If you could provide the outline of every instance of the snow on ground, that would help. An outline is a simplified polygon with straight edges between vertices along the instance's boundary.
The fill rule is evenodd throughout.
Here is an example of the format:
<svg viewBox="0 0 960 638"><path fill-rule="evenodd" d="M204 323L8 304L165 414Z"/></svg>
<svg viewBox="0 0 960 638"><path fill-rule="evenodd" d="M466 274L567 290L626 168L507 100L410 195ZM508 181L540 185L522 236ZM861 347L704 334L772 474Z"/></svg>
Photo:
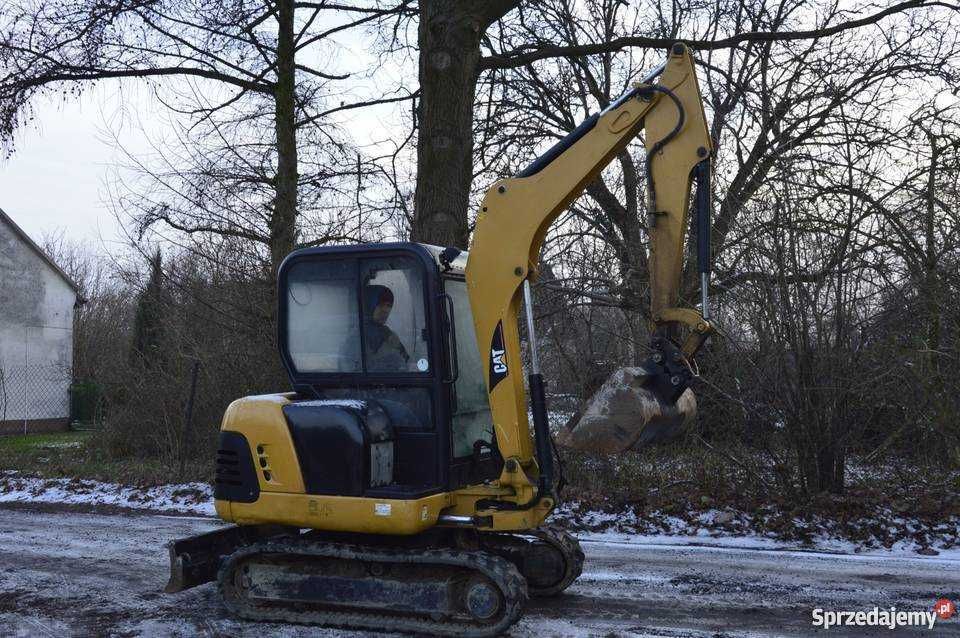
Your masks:
<svg viewBox="0 0 960 638"><path fill-rule="evenodd" d="M576 536L582 544L599 543L610 546L622 545L627 546L634 545L674 547L694 547L704 549L733 549L775 552L786 555L843 555L869 557L908 558L912 560L934 560L938 562L955 562L960 570L960 548L942 549L931 555L918 555L915 546L905 543L897 543L888 548L865 549L852 542L839 539L821 538L812 544L801 544L794 542L787 542L752 534L733 536L710 535L706 533L695 535L683 535L629 534L613 532L588 533L578 532Z"/></svg>
<svg viewBox="0 0 960 638"><path fill-rule="evenodd" d="M656 511L628 509L617 511L597 511L575 500L559 505L549 520L573 530L579 538L631 539L654 543L671 543L761 549L793 549L833 553L881 555L921 555L960 559L960 519L948 516L938 523L936 536L921 536L922 543L909 536L893 542L883 543L874 538L856 542L835 532L834 521L815 516L808 521L795 520L793 525L808 532L803 541L784 537L762 529L750 513L729 508L687 512L677 515ZM920 529L920 522L905 516L892 516L892 512L884 512L892 525L890 533Z"/></svg>
<svg viewBox="0 0 960 638"><path fill-rule="evenodd" d="M215 515L212 492L209 485L202 483L173 484L154 487L138 487L80 479L46 479L22 476L15 472L0 472L0 503L10 502L57 503L84 505L104 505L135 509L158 511L172 511L211 516Z"/></svg>
<svg viewBox="0 0 960 638"><path fill-rule="evenodd" d="M574 501L559 506L550 520L572 529L584 542L637 543L652 545L729 548L776 551L817 552L832 554L855 554L867 556L908 556L916 558L918 554L960 561L960 545L956 542L960 523L952 522L953 536L946 535L931 547L921 547L912 541L899 541L888 547L869 547L819 531L806 543L751 531L750 514L736 511L713 509L681 517L645 511L641 519L632 509L614 512L589 509ZM187 513L203 516L215 516L212 491L209 485L201 483L173 484L154 487L138 487L80 479L45 479L25 476L9 471L0 473L0 502L55 503L82 505L103 505L140 510ZM913 523L905 518L897 523L908 527Z"/></svg>
<svg viewBox="0 0 960 638"><path fill-rule="evenodd" d="M582 637L754 638L760 636L808 636L818 631L812 624L812 609L867 611L871 609L928 610L939 597L960 600L960 570L956 561L939 556L888 557L677 544L675 536L653 543L630 536L622 543L613 533L586 534L583 543L586 559L583 575L561 597L530 600L519 623L508 634L514 638ZM174 594L161 593L168 574L167 541L217 529L219 524L212 518L157 515L149 513L87 513L0 507L0 624L10 636L148 636L181 637L216 636L298 638L370 638L372 634L302 626L250 623L231 618L221 603L212 583ZM920 634L922 630L852 627L830 629L830 636L854 637ZM960 619L937 622L935 635L960 636Z"/></svg>

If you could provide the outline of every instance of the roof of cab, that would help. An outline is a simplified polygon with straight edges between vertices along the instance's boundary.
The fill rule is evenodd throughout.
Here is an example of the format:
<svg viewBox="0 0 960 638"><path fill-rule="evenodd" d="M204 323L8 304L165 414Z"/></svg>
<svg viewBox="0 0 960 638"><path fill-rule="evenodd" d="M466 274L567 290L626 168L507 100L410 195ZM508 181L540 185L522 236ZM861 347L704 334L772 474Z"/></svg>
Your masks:
<svg viewBox="0 0 960 638"><path fill-rule="evenodd" d="M428 244L420 243L419 245L426 249L431 255L437 263L440 268L441 272L451 272L455 274L464 274L469 254L466 251L450 247L446 248Z"/></svg>
<svg viewBox="0 0 960 638"><path fill-rule="evenodd" d="M468 252L452 247L446 248L423 243L411 242L384 242L380 243L354 244L337 244L318 246L298 249L288 255L281 264L280 271L284 273L291 261L310 255L332 255L337 254L344 255L368 251L375 253L379 251L398 250L411 250L420 254L427 260L432 260L443 274L464 275L468 258Z"/></svg>

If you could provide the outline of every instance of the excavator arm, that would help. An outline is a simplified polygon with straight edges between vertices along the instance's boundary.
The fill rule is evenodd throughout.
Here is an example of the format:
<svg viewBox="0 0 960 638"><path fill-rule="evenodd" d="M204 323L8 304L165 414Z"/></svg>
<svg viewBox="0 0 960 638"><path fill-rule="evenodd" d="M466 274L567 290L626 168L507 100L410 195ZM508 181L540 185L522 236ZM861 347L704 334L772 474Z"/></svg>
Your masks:
<svg viewBox="0 0 960 638"><path fill-rule="evenodd" d="M672 46L665 62L600 113L592 116L516 176L496 182L484 195L465 272L480 353L487 353L484 365L497 444L506 465L500 483L525 488L526 477L540 477L538 489L518 489L516 503L478 503L478 509L516 509L534 505L532 500L525 505L519 495L536 493L538 501L551 491L552 459L542 380L535 351L529 381L536 438L530 436L518 327L519 311L524 298L530 303L529 281L537 279L540 249L550 225L635 136L645 129L650 248L650 286L653 345L651 390L664 405L676 401L685 388L689 373L684 358L692 356L713 330L707 318L694 309L678 308L689 206L693 184L697 184L700 265L706 314L706 290L709 268L709 163L711 144L692 57L686 45L678 43ZM682 346L674 343L682 332L689 334ZM528 323L533 318L528 305Z"/></svg>

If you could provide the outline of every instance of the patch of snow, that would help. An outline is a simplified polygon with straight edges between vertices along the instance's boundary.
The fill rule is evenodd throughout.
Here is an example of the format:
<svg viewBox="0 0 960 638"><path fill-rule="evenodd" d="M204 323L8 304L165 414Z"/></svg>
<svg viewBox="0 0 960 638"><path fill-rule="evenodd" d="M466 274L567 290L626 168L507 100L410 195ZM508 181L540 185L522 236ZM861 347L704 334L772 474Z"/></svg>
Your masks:
<svg viewBox="0 0 960 638"><path fill-rule="evenodd" d="M273 394L251 395L236 400L239 401L247 401L268 402L272 402L286 405L285 404L289 403L293 395L292 393L271 393Z"/></svg>
<svg viewBox="0 0 960 638"><path fill-rule="evenodd" d="M709 509L697 515L697 519L701 525L725 525L734 522L737 518L736 513L728 510Z"/></svg>
<svg viewBox="0 0 960 638"><path fill-rule="evenodd" d="M898 555L942 557L949 560L960 558L960 546L957 542L960 522L956 517L948 517L935 529L925 534L918 540L912 536L899 539L877 539L870 536L856 537L857 542L844 534L844 530L829 519L817 518L810 520L793 518L793 535L784 535L765 528L760 519L750 513L729 508L666 514L658 510L639 510L634 507L600 510L588 507L577 501L562 503L552 514L549 522L564 525L580 537L621 541L700 545L721 542L724 546L754 549L789 549L863 555ZM896 516L895 525L908 530L921 529L916 520ZM895 534L899 529L891 525L888 533ZM801 540L797 540L797 532L802 532Z"/></svg>
<svg viewBox="0 0 960 638"><path fill-rule="evenodd" d="M555 433L567 423L573 415L573 412L548 411L548 422L550 430ZM531 424L532 422L532 413L528 413Z"/></svg>
<svg viewBox="0 0 960 638"><path fill-rule="evenodd" d="M312 407L324 407L328 406L335 407L342 407L350 409L361 410L366 409L366 402L361 400L345 399L326 399L324 400L312 400L296 402L296 405Z"/></svg>
<svg viewBox="0 0 960 638"><path fill-rule="evenodd" d="M604 582L627 583L664 583L669 579L661 575L642 572L632 572L626 575L622 570L614 569L591 569L588 563L577 582Z"/></svg>
<svg viewBox="0 0 960 638"><path fill-rule="evenodd" d="M0 474L0 502L24 502L105 505L156 511L175 511L210 516L215 516L212 489L207 483L174 484L143 488L89 480L73 479L47 479L20 476L17 472L6 471Z"/></svg>
<svg viewBox="0 0 960 638"><path fill-rule="evenodd" d="M587 532L575 534L579 541L585 544L593 543L624 548L645 546L688 547L706 550L751 550L776 552L788 555L805 556L818 554L848 559L885 557L944 563L960 563L960 548L939 551L938 556L925 556L916 554L914 546L904 543L895 544L889 549L879 549L863 550L854 543L837 539L819 539L811 546L800 545L751 534L734 536L715 536L706 540L701 536L661 534L628 534L612 532Z"/></svg>
<svg viewBox="0 0 960 638"><path fill-rule="evenodd" d="M580 522L584 525L590 527L600 526L604 524L617 522L619 518L618 514L595 511L589 511L580 516Z"/></svg>

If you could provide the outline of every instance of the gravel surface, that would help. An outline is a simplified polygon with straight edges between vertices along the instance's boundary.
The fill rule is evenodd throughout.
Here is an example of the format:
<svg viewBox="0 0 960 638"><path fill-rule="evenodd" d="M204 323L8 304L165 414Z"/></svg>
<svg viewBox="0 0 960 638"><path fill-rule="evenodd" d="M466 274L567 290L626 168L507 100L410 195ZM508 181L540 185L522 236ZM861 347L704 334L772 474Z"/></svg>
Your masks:
<svg viewBox="0 0 960 638"><path fill-rule="evenodd" d="M523 619L512 631L513 636L731 636L810 635L817 631L811 624L811 609L850 610L890 609L928 611L941 596L960 602L960 561L952 558L833 554L748 548L656 544L587 536L582 540L587 559L583 576L564 596L548 601L531 601ZM217 528L216 520L108 510L79 512L76 507L9 505L0 506L0 618L4 636L359 636L352 632L240 622L227 617L212 584L172 595L161 593L167 577L166 541ZM901 635L910 631L852 627L820 631L826 635ZM936 624L936 635L960 635L960 620L956 617Z"/></svg>

